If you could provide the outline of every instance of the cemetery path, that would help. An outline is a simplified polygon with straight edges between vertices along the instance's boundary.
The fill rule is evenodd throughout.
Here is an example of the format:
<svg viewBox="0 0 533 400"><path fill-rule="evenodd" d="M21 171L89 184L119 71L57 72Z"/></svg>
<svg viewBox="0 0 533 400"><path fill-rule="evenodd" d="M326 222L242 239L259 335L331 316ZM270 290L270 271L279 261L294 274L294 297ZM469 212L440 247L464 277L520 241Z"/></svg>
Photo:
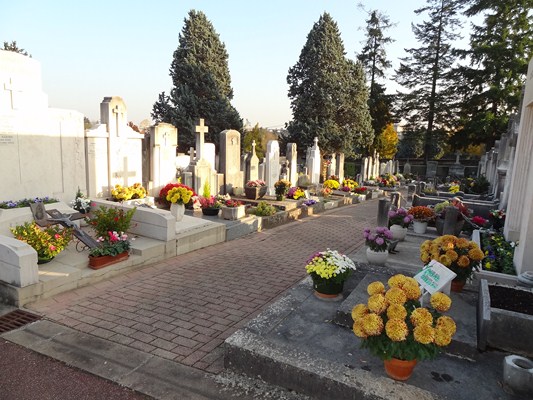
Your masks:
<svg viewBox="0 0 533 400"><path fill-rule="evenodd" d="M331 248L347 254L356 252L365 243L361 233L365 227L375 225L378 200L371 200L360 204L345 206L268 230L171 258L132 272L90 286L64 293L28 306L48 319L74 329L106 340L124 345L211 373L219 373L223 368L223 341L255 316L281 294L306 276L304 267L308 258L315 252Z"/></svg>

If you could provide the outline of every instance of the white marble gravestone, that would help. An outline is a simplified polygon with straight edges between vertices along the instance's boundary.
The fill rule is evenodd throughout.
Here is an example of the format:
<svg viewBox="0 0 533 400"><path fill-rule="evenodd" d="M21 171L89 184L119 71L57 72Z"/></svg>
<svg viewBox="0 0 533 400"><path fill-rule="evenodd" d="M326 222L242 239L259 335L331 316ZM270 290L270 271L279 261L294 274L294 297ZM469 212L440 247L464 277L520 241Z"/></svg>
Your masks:
<svg viewBox="0 0 533 400"><path fill-rule="evenodd" d="M48 97L42 90L41 65L37 60L11 51L0 50L0 178L1 184L0 201L17 200L28 198L51 196L67 203L73 199L79 186L82 191L86 192L86 181L83 115L78 111L48 108Z"/></svg>
<svg viewBox="0 0 533 400"><path fill-rule="evenodd" d="M205 142L203 148L203 156L202 156L211 166L213 170L217 170L216 161L216 147L214 143L209 143Z"/></svg>
<svg viewBox="0 0 533 400"><path fill-rule="evenodd" d="M342 183L344 180L344 165L345 157L344 153L337 153L336 156L336 164L335 175L339 178L339 182Z"/></svg>
<svg viewBox="0 0 533 400"><path fill-rule="evenodd" d="M240 153L241 136L239 132L235 130L226 130L220 133L220 171L224 176L224 193L233 194L233 187L242 188L244 178L240 163L241 162Z"/></svg>
<svg viewBox="0 0 533 400"><path fill-rule="evenodd" d="M171 124L165 123L158 123L157 125L150 127L149 135L150 137L150 182L149 189L151 196L158 197L160 191L166 184L177 182L176 175L176 148L178 144L178 137L177 128Z"/></svg>
<svg viewBox="0 0 533 400"><path fill-rule="evenodd" d="M260 179L259 174L259 159L256 154L256 145L255 141L256 140L252 141L252 149L249 157L247 161L246 171L248 172L245 181L262 179L262 176Z"/></svg>
<svg viewBox="0 0 533 400"><path fill-rule="evenodd" d="M297 164L297 143L287 143L286 155L287 161L289 162L288 171L288 175L290 183L291 181L291 186L297 186L298 179Z"/></svg>
<svg viewBox="0 0 533 400"><path fill-rule="evenodd" d="M306 163L308 170L308 174L310 178L312 184L320 184L320 171L321 159L320 150L318 144L318 137L314 137L314 143L313 147L309 151L309 156Z"/></svg>
<svg viewBox="0 0 533 400"><path fill-rule="evenodd" d="M271 195L275 195L275 191L274 184L279 180L280 168L280 163L279 144L277 140L270 140L267 144L266 160L265 165L265 172L266 184L268 188L267 194Z"/></svg>
<svg viewBox="0 0 533 400"><path fill-rule="evenodd" d="M210 161L205 158L206 153L205 148L204 136L208 131L208 127L204 125L204 119L200 119L196 128L196 159L194 164L192 167L192 179L193 187L197 194L202 194L205 184L208 183L210 187L211 194L217 194L218 190L218 180L217 175Z"/></svg>

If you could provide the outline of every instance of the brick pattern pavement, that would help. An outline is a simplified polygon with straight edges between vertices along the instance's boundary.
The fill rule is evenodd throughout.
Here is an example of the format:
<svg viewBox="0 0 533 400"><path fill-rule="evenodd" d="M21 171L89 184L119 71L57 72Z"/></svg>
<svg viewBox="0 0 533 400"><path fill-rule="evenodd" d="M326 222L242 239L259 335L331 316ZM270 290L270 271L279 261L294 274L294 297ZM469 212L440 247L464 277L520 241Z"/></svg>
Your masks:
<svg viewBox="0 0 533 400"><path fill-rule="evenodd" d="M109 280L61 294L28 306L32 310L44 314L46 318L83 332L216 374L223 369L223 342L287 289L305 277L305 262L314 252L332 248L347 254L355 252L364 244L362 232L366 226L375 226L377 212L377 200L342 207L272 229L175 257Z"/></svg>

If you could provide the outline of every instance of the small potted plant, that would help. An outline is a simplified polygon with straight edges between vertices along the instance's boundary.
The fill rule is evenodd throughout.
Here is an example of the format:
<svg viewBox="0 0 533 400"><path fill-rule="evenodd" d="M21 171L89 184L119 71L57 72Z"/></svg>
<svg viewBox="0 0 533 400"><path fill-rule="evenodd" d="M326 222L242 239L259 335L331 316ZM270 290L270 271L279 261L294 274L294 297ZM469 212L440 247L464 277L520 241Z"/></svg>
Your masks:
<svg viewBox="0 0 533 400"><path fill-rule="evenodd" d="M221 209L221 215L223 219L230 220L237 220L245 216L245 208L244 204L240 201L233 199L228 199L222 204Z"/></svg>
<svg viewBox="0 0 533 400"><path fill-rule="evenodd" d="M331 179L329 179L323 182L323 186L324 188L328 188L332 190L337 190L338 188L339 190L340 184L337 180Z"/></svg>
<svg viewBox="0 0 533 400"><path fill-rule="evenodd" d="M79 187L78 188L75 197L75 199L70 202L71 207L80 213L85 214L89 213L91 201L87 198L85 196L81 191Z"/></svg>
<svg viewBox="0 0 533 400"><path fill-rule="evenodd" d="M297 200L301 198L305 198L305 194L304 190L298 187L292 187L288 190L287 197L291 199Z"/></svg>
<svg viewBox="0 0 533 400"><path fill-rule="evenodd" d="M351 259L335 250L326 249L326 251L318 252L312 255L308 261L306 266L306 270L313 280L313 287L317 296L321 298L335 298L342 292L344 283L352 271L357 268Z"/></svg>
<svg viewBox="0 0 533 400"><path fill-rule="evenodd" d="M126 201L134 199L142 199L146 197L147 193L146 189L139 183L135 183L135 184L129 187L124 187L118 184L111 190L112 199L119 202Z"/></svg>
<svg viewBox="0 0 533 400"><path fill-rule="evenodd" d="M210 185L206 182L203 187L203 191L202 196L199 196L198 199L203 215L210 216L217 216L221 208L222 204L221 200L214 196L210 194Z"/></svg>
<svg viewBox="0 0 533 400"><path fill-rule="evenodd" d="M470 217L470 212L466 206L462 202L459 198L455 197L450 201L444 201L435 205L434 210L436 215L435 224L438 235L443 235L444 225L444 221L446 216L446 212L448 207L455 207L458 211L457 215L457 219L454 230L454 235L458 236L461 232L465 221L463 216Z"/></svg>
<svg viewBox="0 0 533 400"><path fill-rule="evenodd" d="M320 196L324 198L324 199L328 199L331 195L333 192L334 191L330 188L328 187L322 187L319 192Z"/></svg>
<svg viewBox="0 0 533 400"><path fill-rule="evenodd" d="M425 234L427 228L428 222L434 219L435 215L434 211L430 208L426 206L415 206L410 208L408 212L413 218L413 229L415 233Z"/></svg>
<svg viewBox="0 0 533 400"><path fill-rule="evenodd" d="M246 198L254 200L260 199L265 195L267 191L267 187L265 181L257 179L259 180L251 180L247 182L244 188Z"/></svg>
<svg viewBox="0 0 533 400"><path fill-rule="evenodd" d="M393 235L393 239L403 241L407 233L407 228L413 220L413 215L409 214L407 210L402 207L400 207L395 210L390 210L388 214L389 220L389 225Z"/></svg>
<svg viewBox="0 0 533 400"><path fill-rule="evenodd" d="M284 199L288 192L291 186L291 183L286 180L282 179L277 181L274 185L276 197L276 200L280 201Z"/></svg>
<svg viewBox="0 0 533 400"><path fill-rule="evenodd" d="M456 330L456 325L453 319L442 314L451 308L451 299L446 295L440 292L435 292L430 299L430 308L422 307L419 301L421 291L418 282L413 278L398 274L388 280L389 289L385 290L385 286L381 281L371 282L366 289L369 296L367 303L358 304L352 309L353 329L354 334L361 340L361 347L367 349L374 355L384 360L385 371L392 378L398 380L407 380L410 376L416 363L422 360L435 358L445 346L449 345Z"/></svg>
<svg viewBox="0 0 533 400"><path fill-rule="evenodd" d="M365 239L367 247L366 252L367 259L370 264L379 265L384 265L388 257L388 248L393 237L391 231L385 227L377 227L373 233L370 228L364 229L363 236Z"/></svg>
<svg viewBox="0 0 533 400"><path fill-rule="evenodd" d="M120 208L100 206L98 209L92 211L92 217L86 219L87 223L94 229L97 242L101 245L90 249L89 256L89 267L93 269L99 269L106 266L123 260L129 257L128 250L131 246L126 233L130 227L132 218L136 211L135 207L126 211Z"/></svg>
<svg viewBox="0 0 533 400"><path fill-rule="evenodd" d="M176 221L181 221L183 218L185 210L185 206L190 202L194 192L187 187L179 185L181 186L176 186L167 191L166 197L166 201L170 202L170 210L171 214L175 217Z"/></svg>
<svg viewBox="0 0 533 400"><path fill-rule="evenodd" d="M432 240L427 240L423 242L420 248L421 254L421 260L426 264L434 259L444 265L451 270L457 275L452 282L451 289L453 291L460 292L468 279L470 279L474 271L480 269L480 263L484 257L484 253L475 242L464 238L459 238L453 235L445 235Z"/></svg>
<svg viewBox="0 0 533 400"><path fill-rule="evenodd" d="M493 209L495 210L490 210L489 214L490 220L492 223L492 228L495 230L499 231L503 229L505 223L506 213L505 209Z"/></svg>
<svg viewBox="0 0 533 400"><path fill-rule="evenodd" d="M28 222L10 229L16 239L25 242L33 248L37 252L38 260L38 264L43 264L49 262L62 251L63 251L72 239L72 228L61 228L56 225L45 228L41 228L34 222Z"/></svg>
<svg viewBox="0 0 533 400"><path fill-rule="evenodd" d="M189 203L185 204L186 207L191 206L192 206L193 198L194 198L198 197L194 190L190 187L181 183L170 183L166 185L160 190L159 196L157 199L158 202L166 208L170 209L171 202L166 199L166 197L168 193L172 188L177 187L181 187L185 188L189 190L193 193L189 202Z"/></svg>

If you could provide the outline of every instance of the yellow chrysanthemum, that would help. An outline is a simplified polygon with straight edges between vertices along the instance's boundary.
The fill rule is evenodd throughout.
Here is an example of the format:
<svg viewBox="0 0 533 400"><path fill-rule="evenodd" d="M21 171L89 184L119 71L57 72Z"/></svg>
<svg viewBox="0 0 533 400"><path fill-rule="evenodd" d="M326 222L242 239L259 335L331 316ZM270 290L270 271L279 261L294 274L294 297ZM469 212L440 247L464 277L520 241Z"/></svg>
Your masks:
<svg viewBox="0 0 533 400"><path fill-rule="evenodd" d="M381 334L384 328L384 324L382 318L378 315L373 313L369 313L362 318L361 322L364 333L370 336L376 336Z"/></svg>
<svg viewBox="0 0 533 400"><path fill-rule="evenodd" d="M433 318L430 312L425 308L416 308L411 314L410 318L411 322L414 326L425 325L432 325L433 321Z"/></svg>
<svg viewBox="0 0 533 400"><path fill-rule="evenodd" d="M484 257L484 255L482 251L476 246L475 248L471 249L468 253L469 258L475 261L481 261Z"/></svg>
<svg viewBox="0 0 533 400"><path fill-rule="evenodd" d="M402 288L406 295L408 300L415 300L421 297L421 292L420 287L417 281L413 279L413 281L407 281Z"/></svg>
<svg viewBox="0 0 533 400"><path fill-rule="evenodd" d="M429 263L431 261L431 257L429 253L426 251L422 251L420 257L421 261L425 264Z"/></svg>
<svg viewBox="0 0 533 400"><path fill-rule="evenodd" d="M465 268L469 266L470 264L470 260L468 257L468 256L463 255L459 257L457 261L457 265L462 268Z"/></svg>
<svg viewBox="0 0 533 400"><path fill-rule="evenodd" d="M388 283L389 287L401 287L405 281L406 277L402 274L397 274L388 279Z"/></svg>
<svg viewBox="0 0 533 400"><path fill-rule="evenodd" d="M434 243L429 248L430 253L435 254L440 254L441 247L438 244Z"/></svg>
<svg viewBox="0 0 533 400"><path fill-rule="evenodd" d="M442 243L450 243L454 244L456 243L458 239L456 236L452 235L445 235L441 236L437 239Z"/></svg>
<svg viewBox="0 0 533 400"><path fill-rule="evenodd" d="M431 306L436 310L440 312L445 312L449 310L451 306L452 301L451 301L450 297L443 293L439 292L435 292L431 297L430 302Z"/></svg>
<svg viewBox="0 0 533 400"><path fill-rule="evenodd" d="M387 309L387 317L390 319L400 319L405 320L405 319L407 315L407 311L403 305L397 304L391 304Z"/></svg>
<svg viewBox="0 0 533 400"><path fill-rule="evenodd" d="M420 249L422 251L429 251L429 249L431 245L432 241L430 240L426 240L421 244Z"/></svg>
<svg viewBox="0 0 533 400"><path fill-rule="evenodd" d="M453 262L457 260L459 256L457 252L454 250L447 250L445 254L449 258L451 262Z"/></svg>
<svg viewBox="0 0 533 400"><path fill-rule="evenodd" d="M387 300L389 304L403 304L407 301L407 297L404 291L399 287L391 287L385 294L385 299Z"/></svg>
<svg viewBox="0 0 533 400"><path fill-rule="evenodd" d="M385 326L385 331L387 336L393 341L397 342L404 341L409 333L407 325L403 319L392 318L388 320Z"/></svg>
<svg viewBox="0 0 533 400"><path fill-rule="evenodd" d="M363 320L359 320L355 322L354 323L352 329L355 335L360 338L364 338L368 337L363 328L362 321Z"/></svg>
<svg viewBox="0 0 533 400"><path fill-rule="evenodd" d="M452 263L451 259L445 254L443 254L439 256L438 260L439 262L447 267L449 267Z"/></svg>
<svg viewBox="0 0 533 400"><path fill-rule="evenodd" d="M381 314L386 310L388 305L387 300L386 300L384 295L380 293L379 293L369 297L368 302L368 308L373 312L377 314Z"/></svg>
<svg viewBox="0 0 533 400"><path fill-rule="evenodd" d="M368 295L371 296L375 294L382 293L386 292L385 291L385 287L383 283L379 281L375 281L375 282L370 283L367 288Z"/></svg>
<svg viewBox="0 0 533 400"><path fill-rule="evenodd" d="M446 346L450 344L452 339L451 335L447 334L447 332L440 330L436 329L435 331L435 335L434 342L437 346L442 347Z"/></svg>
<svg viewBox="0 0 533 400"><path fill-rule="evenodd" d="M437 319L436 324L436 329L439 331L445 331L448 335L452 336L455 334L456 330L456 326L455 321L451 318L447 316L441 316Z"/></svg>
<svg viewBox="0 0 533 400"><path fill-rule="evenodd" d="M435 337L435 330L431 325L425 324L421 324L423 325L419 325L414 328L413 333L414 339L418 342L422 344L429 344L433 342Z"/></svg>
<svg viewBox="0 0 533 400"><path fill-rule="evenodd" d="M370 312L368 308L365 304L357 304L357 305L353 307L351 314L353 321L359 321L362 317Z"/></svg>
<svg viewBox="0 0 533 400"><path fill-rule="evenodd" d="M471 242L464 238L458 238L456 242L456 247L459 249L464 249L469 247L470 243Z"/></svg>

